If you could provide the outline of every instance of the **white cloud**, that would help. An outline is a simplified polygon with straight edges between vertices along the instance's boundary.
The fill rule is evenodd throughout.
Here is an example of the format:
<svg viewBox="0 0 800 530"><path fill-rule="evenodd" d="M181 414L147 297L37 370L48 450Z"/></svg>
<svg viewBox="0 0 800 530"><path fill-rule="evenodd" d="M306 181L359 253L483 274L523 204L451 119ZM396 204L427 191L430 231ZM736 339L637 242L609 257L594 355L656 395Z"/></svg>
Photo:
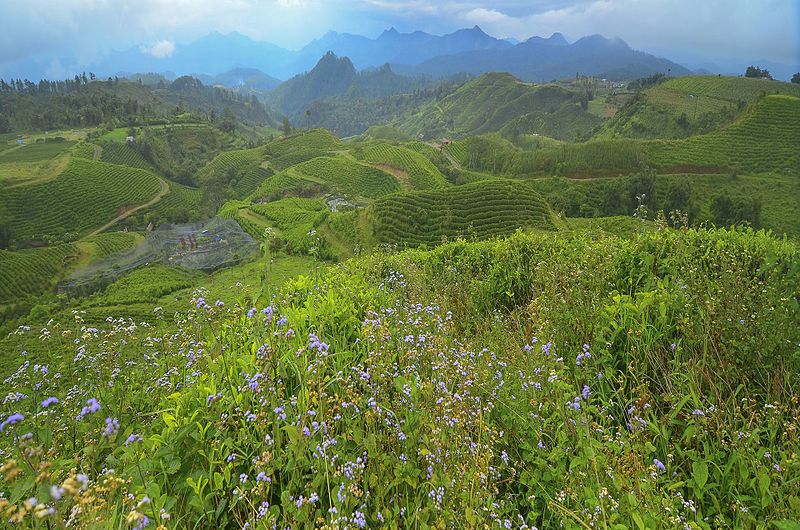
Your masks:
<svg viewBox="0 0 800 530"><path fill-rule="evenodd" d="M149 47L141 46L140 49L143 53L147 54L159 59L167 58L173 54L175 50L175 44L168 40L161 40Z"/></svg>
<svg viewBox="0 0 800 530"><path fill-rule="evenodd" d="M506 23L511 20L511 17L495 9L487 9L482 7L473 9L464 14L464 18L465 20L479 24L484 23Z"/></svg>

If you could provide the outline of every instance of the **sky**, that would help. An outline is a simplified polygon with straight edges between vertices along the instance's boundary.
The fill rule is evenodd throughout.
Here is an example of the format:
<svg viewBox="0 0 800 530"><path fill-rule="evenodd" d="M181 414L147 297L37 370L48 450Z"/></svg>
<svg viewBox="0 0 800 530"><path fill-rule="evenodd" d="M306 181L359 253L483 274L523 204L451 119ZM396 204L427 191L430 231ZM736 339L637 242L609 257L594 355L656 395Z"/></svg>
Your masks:
<svg viewBox="0 0 800 530"><path fill-rule="evenodd" d="M135 45L156 57L169 57L177 43L189 42L214 31L225 33L235 31L294 50L331 30L375 37L390 26L402 31L423 30L437 35L476 25L495 37L525 39L534 35L548 36L557 30L572 40L594 33L623 38L631 47L687 63L763 60L800 66L800 0L446 0L0 0L0 72L3 65L50 57L72 57L80 64L89 64L113 50L123 50Z"/></svg>

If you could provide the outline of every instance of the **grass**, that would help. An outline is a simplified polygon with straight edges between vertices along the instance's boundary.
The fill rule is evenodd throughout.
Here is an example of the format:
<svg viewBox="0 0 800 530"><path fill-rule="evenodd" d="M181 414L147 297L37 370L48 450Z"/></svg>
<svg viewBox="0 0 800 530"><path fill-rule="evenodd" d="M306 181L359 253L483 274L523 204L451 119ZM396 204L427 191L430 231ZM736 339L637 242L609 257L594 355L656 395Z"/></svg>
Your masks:
<svg viewBox="0 0 800 530"><path fill-rule="evenodd" d="M148 326L114 318L90 328L80 312L47 331L14 335L20 348L50 350L46 371L30 355L8 371L3 417L3 510L34 525L34 514L20 509L31 496L54 510L44 520L58 526L74 512L73 524L114 526L150 520L193 527L257 526L446 527L455 521L471 527L613 528L793 526L798 500L792 477L799 473L797 432L798 306L780 302L797 291L799 248L761 233L743 231L659 230L628 238L582 232L519 234L505 240L451 243L433 250L371 256L291 280L282 288L258 297L260 263L243 274L221 273L189 297L184 289L142 297L174 304L146 311ZM106 310L144 309L121 293ZM131 292L162 277L152 269L131 286Z"/></svg>
<svg viewBox="0 0 800 530"><path fill-rule="evenodd" d="M52 180L67 168L70 158L70 154L64 153L53 158L35 162L10 162L0 163L0 184L10 187L15 186L22 186Z"/></svg>

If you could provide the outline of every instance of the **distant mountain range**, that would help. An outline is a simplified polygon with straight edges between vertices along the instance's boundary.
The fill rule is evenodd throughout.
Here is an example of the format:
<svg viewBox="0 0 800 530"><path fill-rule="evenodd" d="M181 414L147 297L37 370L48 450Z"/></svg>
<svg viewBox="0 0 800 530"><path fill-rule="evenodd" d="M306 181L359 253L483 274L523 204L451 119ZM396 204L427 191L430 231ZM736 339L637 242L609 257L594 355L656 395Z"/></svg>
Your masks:
<svg viewBox="0 0 800 530"><path fill-rule="evenodd" d="M393 28L385 31L376 38L331 31L298 50L288 50L267 42L256 41L235 31L228 34L212 33L193 42L155 51L145 46L135 46L123 51L115 51L93 64L79 67L104 78L126 72L156 72L172 78L188 74L198 77L206 84L222 84L229 87L252 86L264 91L275 87L277 79L284 80L310 70L329 51L340 57L348 57L357 71L391 64L395 73L444 77L461 72L477 75L492 71L507 71L524 80L539 81L572 76L577 72L587 75L600 75L612 79L629 79L671 70L672 75L690 74L688 69L674 62L632 49L620 39L608 39L598 35L588 36L571 43L558 32L548 38L534 37L522 42L511 39L497 39L476 26L439 36L420 31L402 33ZM40 63L29 61L16 65L2 65L0 72L13 72L19 66L19 73L10 77L46 78L45 72L53 58ZM76 64L74 59L60 58L60 64Z"/></svg>

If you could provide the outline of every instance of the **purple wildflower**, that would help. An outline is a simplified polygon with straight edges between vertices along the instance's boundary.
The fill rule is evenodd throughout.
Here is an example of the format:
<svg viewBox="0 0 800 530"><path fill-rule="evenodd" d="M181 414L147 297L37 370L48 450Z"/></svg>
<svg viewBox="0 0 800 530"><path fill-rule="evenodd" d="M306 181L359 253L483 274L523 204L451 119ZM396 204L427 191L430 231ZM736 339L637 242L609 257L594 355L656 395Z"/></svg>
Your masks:
<svg viewBox="0 0 800 530"><path fill-rule="evenodd" d="M3 432L6 426L10 425L14 425L24 420L24 414L16 413L11 415L5 420L0 424L0 432Z"/></svg>
<svg viewBox="0 0 800 530"><path fill-rule="evenodd" d="M666 468L664 464L659 460L654 458L653 463L657 469L661 472L665 472Z"/></svg>
<svg viewBox="0 0 800 530"><path fill-rule="evenodd" d="M132 434L126 439L125 444L126 447L129 447L130 444L139 442L143 441L143 438L138 434L133 433L135 434Z"/></svg>
<svg viewBox="0 0 800 530"><path fill-rule="evenodd" d="M41 405L43 408L47 408L52 405L57 404L59 403L59 399L55 397L49 397L42 401Z"/></svg>

